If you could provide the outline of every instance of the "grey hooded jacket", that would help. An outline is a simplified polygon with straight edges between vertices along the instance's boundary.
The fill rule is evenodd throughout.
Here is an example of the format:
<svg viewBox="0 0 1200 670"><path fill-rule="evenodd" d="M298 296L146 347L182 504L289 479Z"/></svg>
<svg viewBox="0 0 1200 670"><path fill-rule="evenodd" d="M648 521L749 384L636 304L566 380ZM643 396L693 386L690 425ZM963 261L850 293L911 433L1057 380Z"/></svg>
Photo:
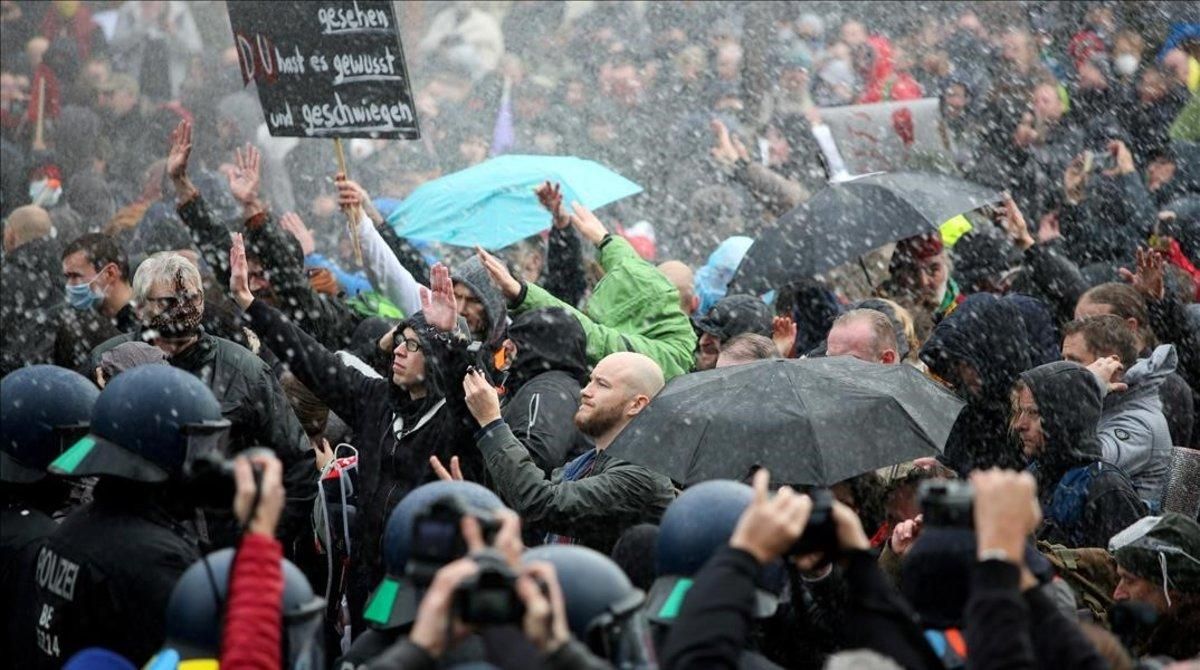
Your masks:
<svg viewBox="0 0 1200 670"><path fill-rule="evenodd" d="M1117 465L1130 477L1140 498L1154 506L1161 498L1167 475L1172 445L1168 425L1162 411L1159 389L1165 379L1176 370L1177 356L1174 345L1160 345L1148 357L1141 359L1126 372L1123 379L1129 388L1123 392L1111 393L1106 396L1098 429L1104 460Z"/></svg>

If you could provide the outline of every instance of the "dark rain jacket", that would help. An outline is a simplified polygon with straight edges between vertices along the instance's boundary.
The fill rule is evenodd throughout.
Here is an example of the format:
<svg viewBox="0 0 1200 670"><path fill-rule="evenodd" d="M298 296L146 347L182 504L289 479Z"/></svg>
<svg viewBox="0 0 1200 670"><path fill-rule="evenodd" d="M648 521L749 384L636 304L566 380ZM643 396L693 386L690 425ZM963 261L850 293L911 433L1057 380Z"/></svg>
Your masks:
<svg viewBox="0 0 1200 670"><path fill-rule="evenodd" d="M164 617L169 597L178 578L201 555L195 538L180 522L184 511L171 512L156 499L166 498L167 490L104 479L96 487L94 501L69 514L36 556L36 617L23 623L26 634L35 639L39 649L36 667L59 668L75 653L86 647L101 647L114 651L140 667L161 647L164 634Z"/></svg>
<svg viewBox="0 0 1200 670"><path fill-rule="evenodd" d="M1099 381L1091 371L1073 362L1061 361L1037 367L1021 375L1021 380L1030 390L1038 406L1044 440L1041 451L1029 466L1037 479L1039 500L1043 510L1043 523L1037 534L1038 539L1071 547L1107 547L1109 538L1146 514L1146 510L1127 475L1114 465L1103 461L1097 428L1102 412L1103 393ZM1095 469L1090 479L1072 480L1081 467Z"/></svg>
<svg viewBox="0 0 1200 670"><path fill-rule="evenodd" d="M285 314L326 348L339 349L349 346L351 335L360 318L338 298L317 292L309 284L303 263L303 254L296 240L279 226L268 214L264 213L244 222L247 252L259 259L271 283L272 300ZM192 232L194 241L222 287L228 292L230 230L215 220L203 198L198 195L178 207L179 216Z"/></svg>
<svg viewBox="0 0 1200 670"><path fill-rule="evenodd" d="M974 670L1054 668L1095 669L1108 668L1107 663L1073 620L1066 618L1042 589L1036 588L1021 592L1019 588L1020 570L1016 565L1003 561L990 560L976 564L973 569L970 594L965 611L965 634L970 668Z"/></svg>
<svg viewBox="0 0 1200 670"><path fill-rule="evenodd" d="M1020 373L1030 368L1032 345L1020 312L1012 301L987 294L974 294L965 300L937 326L921 350L920 357L934 374L945 379L958 379L958 365L963 362L978 373L981 385L978 396L960 387L957 391L968 403L959 415L948 438L943 458L945 463L964 476L975 468L1003 467L1018 470L1024 465L1008 429L1011 390Z"/></svg>
<svg viewBox="0 0 1200 670"><path fill-rule="evenodd" d="M1195 416L1200 416L1200 350L1200 308L1194 305L1185 305L1167 293L1162 300L1147 300L1148 315L1151 327L1161 342L1174 344L1178 357L1177 373L1187 384L1193 393ZM1191 447L1200 446L1200 430L1193 426L1191 433ZM1170 413L1172 408L1180 402L1175 399L1168 400L1164 396L1164 413ZM1168 414L1168 422L1172 422L1172 416Z"/></svg>
<svg viewBox="0 0 1200 670"><path fill-rule="evenodd" d="M281 386L266 363L247 349L231 341L202 332L197 343L168 359L169 363L198 377L210 388L221 406L222 416L231 422L229 453L234 454L246 448L257 446L269 448L281 461L285 470L284 482L288 501L280 533L285 538L306 524L316 492L316 479L312 464L312 447ZM109 339L92 352L91 369L97 367L102 354L118 345L139 339L141 333L132 333Z"/></svg>
<svg viewBox="0 0 1200 670"><path fill-rule="evenodd" d="M675 496L675 489L669 479L644 467L608 456L603 450L597 453L590 471L578 480L570 481L564 479L565 468L556 468L548 480L506 423L501 419L479 430L475 437L494 489L505 503L530 524L608 554L622 533L630 527L642 523L656 523Z"/></svg>
<svg viewBox="0 0 1200 670"><path fill-rule="evenodd" d="M33 664L37 649L36 638L31 634L30 623L36 616L33 605L34 578L38 552L46 539L57 527L53 519L41 510L13 501L0 508L0 612L5 612L0 642L5 652L5 659L13 668L29 667Z"/></svg>
<svg viewBox="0 0 1200 670"><path fill-rule="evenodd" d="M566 309L546 308L523 313L508 327L508 336L517 345L517 353L504 382L506 391L502 406L502 417L529 452L534 461L547 476L572 458L591 448L590 441L574 426L574 414L579 408L581 387L587 376L586 351L586 336L578 321Z"/></svg>
<svg viewBox="0 0 1200 670"><path fill-rule="evenodd" d="M432 336L421 314L401 323L416 330L425 353L426 387L431 387L426 399L415 400L388 379L369 377L349 366L274 308L256 299L246 312L251 326L305 386L353 429L359 460L359 517L352 540L353 571L350 588L352 615L360 616L368 593L383 575L381 546L385 524L393 508L409 491L436 478L427 460L435 454L445 465L457 454L466 479L482 482L483 468L478 451L472 446L475 423L465 403L461 382L471 361L465 343L455 338Z"/></svg>

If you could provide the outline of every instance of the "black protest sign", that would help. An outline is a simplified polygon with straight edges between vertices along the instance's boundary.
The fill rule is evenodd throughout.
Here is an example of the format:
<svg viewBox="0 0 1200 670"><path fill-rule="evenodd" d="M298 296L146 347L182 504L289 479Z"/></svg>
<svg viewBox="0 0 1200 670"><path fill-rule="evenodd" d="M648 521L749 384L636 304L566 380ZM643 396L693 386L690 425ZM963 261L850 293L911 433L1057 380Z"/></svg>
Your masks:
<svg viewBox="0 0 1200 670"><path fill-rule="evenodd" d="M420 134L394 10L391 1L356 0L351 2L331 0L304 2L247 1L228 2L228 9L244 83L255 82L271 136L324 137L420 138Z"/></svg>

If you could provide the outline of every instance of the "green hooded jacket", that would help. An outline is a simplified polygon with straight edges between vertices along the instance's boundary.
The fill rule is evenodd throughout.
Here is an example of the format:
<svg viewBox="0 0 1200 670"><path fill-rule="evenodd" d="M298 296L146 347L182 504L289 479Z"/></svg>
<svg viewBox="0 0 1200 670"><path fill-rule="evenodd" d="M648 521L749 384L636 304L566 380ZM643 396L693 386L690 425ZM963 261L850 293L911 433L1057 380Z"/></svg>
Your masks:
<svg viewBox="0 0 1200 670"><path fill-rule="evenodd" d="M630 351L644 354L659 364L667 380L690 371L697 339L690 321L680 308L678 291L656 268L639 257L630 244L620 236L610 236L600 244L599 261L606 274L596 286L583 312L559 300L538 285L528 284L523 301L511 307L517 314L539 308L558 307L570 310L580 322L587 336L587 362L592 365L611 353Z"/></svg>

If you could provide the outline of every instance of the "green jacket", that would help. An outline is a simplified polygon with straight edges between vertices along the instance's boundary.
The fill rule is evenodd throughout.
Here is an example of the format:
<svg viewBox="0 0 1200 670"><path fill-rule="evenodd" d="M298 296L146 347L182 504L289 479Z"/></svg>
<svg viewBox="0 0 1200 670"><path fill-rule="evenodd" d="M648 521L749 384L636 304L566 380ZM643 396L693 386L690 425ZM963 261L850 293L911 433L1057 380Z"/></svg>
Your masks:
<svg viewBox="0 0 1200 670"><path fill-rule="evenodd" d="M610 236L600 247L599 261L606 276L597 284L584 313L557 299L544 289L534 284L528 284L523 300L510 308L516 313L547 307L560 307L570 310L579 320L587 335L587 355L589 364L594 365L610 353L629 351L645 354L659 364L667 380L691 371L697 339L690 320L680 308L678 291L656 268L639 257L627 241L618 236Z"/></svg>
<svg viewBox="0 0 1200 670"><path fill-rule="evenodd" d="M625 529L641 523L657 523L677 493L669 479L644 467L610 457L603 451L597 454L590 472L576 481L563 481L564 467L556 468L548 479L507 425L498 420L475 436L493 487L505 503L522 517L523 521L541 530L570 537L579 543L608 554Z"/></svg>
<svg viewBox="0 0 1200 670"><path fill-rule="evenodd" d="M1200 93L1193 94L1189 102L1179 113L1169 129L1169 138L1175 141L1184 141L1195 142L1200 141Z"/></svg>

